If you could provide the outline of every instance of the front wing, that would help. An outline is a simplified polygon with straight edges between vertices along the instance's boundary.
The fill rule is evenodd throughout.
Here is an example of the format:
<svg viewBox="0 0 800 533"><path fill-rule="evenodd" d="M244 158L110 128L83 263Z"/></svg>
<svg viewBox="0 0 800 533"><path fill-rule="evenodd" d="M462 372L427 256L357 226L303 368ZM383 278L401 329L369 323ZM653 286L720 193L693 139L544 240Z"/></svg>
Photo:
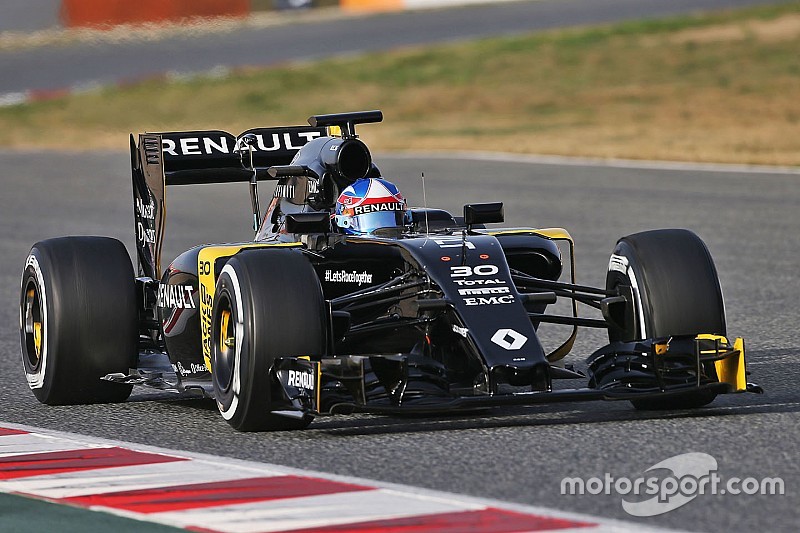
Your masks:
<svg viewBox="0 0 800 533"><path fill-rule="evenodd" d="M421 414L504 406L600 400L633 400L659 398L665 401L700 392L722 394L742 392L762 392L760 386L746 382L744 341L739 337L731 345L725 337L713 335L699 335L695 337L680 337L611 344L599 350L588 359L590 376L588 387L539 391L508 391L490 394L418 394L404 356L343 356L318 362L293 360L310 376L304 381L308 388L298 387L296 378L289 384L289 359L283 359L274 367L275 381L281 384L284 399L299 411L311 414L347 414L357 412L387 414ZM377 358L380 362L381 372L375 372ZM572 372L573 377L582 377L579 373Z"/></svg>

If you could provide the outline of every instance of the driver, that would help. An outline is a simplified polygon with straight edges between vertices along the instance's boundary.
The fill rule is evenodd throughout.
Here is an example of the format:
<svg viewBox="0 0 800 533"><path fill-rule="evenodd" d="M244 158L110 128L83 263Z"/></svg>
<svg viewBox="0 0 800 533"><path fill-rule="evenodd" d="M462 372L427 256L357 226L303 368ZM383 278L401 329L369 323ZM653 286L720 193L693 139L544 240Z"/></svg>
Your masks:
<svg viewBox="0 0 800 533"><path fill-rule="evenodd" d="M335 227L345 234L358 235L374 234L380 236L397 237L402 230L407 209L406 201L395 185L388 181L378 178L363 178L356 181L344 189L337 200L334 213L332 219Z"/></svg>

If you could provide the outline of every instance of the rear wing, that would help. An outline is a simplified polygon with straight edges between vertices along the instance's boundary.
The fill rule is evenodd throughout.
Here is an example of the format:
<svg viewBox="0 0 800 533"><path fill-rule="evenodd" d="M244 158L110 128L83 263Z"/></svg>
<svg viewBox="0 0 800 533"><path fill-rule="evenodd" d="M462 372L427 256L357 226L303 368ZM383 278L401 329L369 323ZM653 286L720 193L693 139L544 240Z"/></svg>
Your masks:
<svg viewBox="0 0 800 533"><path fill-rule="evenodd" d="M159 279L161 275L160 260L165 221L165 200L166 186L208 183L245 182L251 180L254 171L249 169L251 153L253 166L259 179L272 179L265 171L269 167L289 164L302 146L316 138L328 135L327 127L293 126L287 127L250 129L238 136L219 130L138 134L138 140L131 134L130 143L138 276ZM237 141L245 135L256 140L243 155L236 151Z"/></svg>

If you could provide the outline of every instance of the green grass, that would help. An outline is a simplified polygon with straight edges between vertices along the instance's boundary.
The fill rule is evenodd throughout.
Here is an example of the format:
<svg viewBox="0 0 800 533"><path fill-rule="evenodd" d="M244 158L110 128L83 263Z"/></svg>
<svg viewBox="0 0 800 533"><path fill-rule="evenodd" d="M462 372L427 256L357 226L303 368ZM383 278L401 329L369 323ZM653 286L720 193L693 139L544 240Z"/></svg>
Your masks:
<svg viewBox="0 0 800 533"><path fill-rule="evenodd" d="M45 532L74 533L102 533L112 531L116 533L177 533L184 530L155 523L150 523L81 508L49 502L42 500L9 494L0 494L0 531L20 533L41 533Z"/></svg>
<svg viewBox="0 0 800 533"><path fill-rule="evenodd" d="M153 81L122 89L112 89L0 110L0 146L126 147L128 132L186 129L225 129L234 133L258 125L300 124L311 114L378 108L384 110L386 123L361 127L362 135L375 149L474 149L574 155L800 165L800 113L800 1L787 4L653 21L643 21L370 54L240 73L223 79L205 78L169 82Z"/></svg>

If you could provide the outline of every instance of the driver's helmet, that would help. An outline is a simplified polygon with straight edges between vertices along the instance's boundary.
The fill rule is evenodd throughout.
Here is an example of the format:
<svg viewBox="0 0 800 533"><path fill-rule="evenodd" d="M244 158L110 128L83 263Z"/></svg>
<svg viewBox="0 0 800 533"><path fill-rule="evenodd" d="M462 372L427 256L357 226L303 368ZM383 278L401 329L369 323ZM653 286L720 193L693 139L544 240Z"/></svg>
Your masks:
<svg viewBox="0 0 800 533"><path fill-rule="evenodd" d="M372 234L378 230L393 228L395 232L404 225L404 219L407 208L405 200L395 185L383 179L373 178L364 178L358 180L344 189L337 199L335 213L333 217L335 225L347 234Z"/></svg>

